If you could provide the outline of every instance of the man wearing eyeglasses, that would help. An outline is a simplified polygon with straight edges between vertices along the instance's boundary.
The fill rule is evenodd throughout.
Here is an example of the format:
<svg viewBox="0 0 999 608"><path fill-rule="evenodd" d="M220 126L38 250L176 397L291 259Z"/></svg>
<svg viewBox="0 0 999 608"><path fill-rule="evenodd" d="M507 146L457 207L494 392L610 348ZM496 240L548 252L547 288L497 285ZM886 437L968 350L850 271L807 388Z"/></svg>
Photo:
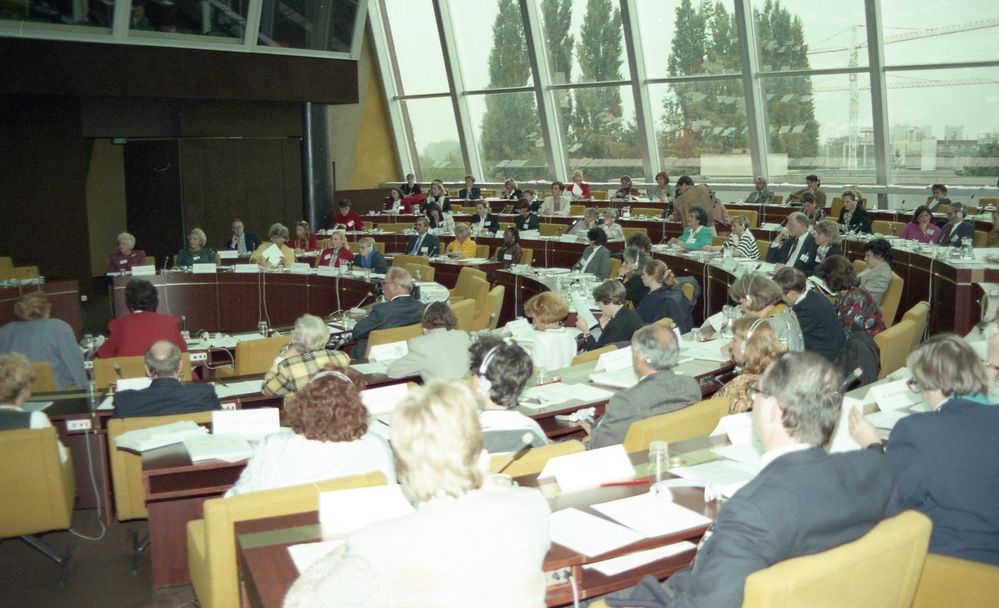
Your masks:
<svg viewBox="0 0 999 608"><path fill-rule="evenodd" d="M372 330L406 326L421 322L423 306L421 302L412 296L413 280L411 276L405 269L394 267L388 269L382 284L385 302L375 305L367 316L356 324L353 331L353 338L358 341L350 356L355 359L366 357L366 352L368 337Z"/></svg>
<svg viewBox="0 0 999 608"><path fill-rule="evenodd" d="M752 387L754 432L763 444L762 471L723 505L713 526L706 534L690 567L677 573L661 584L647 576L629 599L607 599L610 606L633 606L635 600L649 598L642 606L714 607L742 605L745 579L754 572L791 558L821 552L861 538L881 520L899 513L904 508L892 469L879 452L870 449L830 455L821 448L828 442L839 418L843 396L839 388L844 379L834 366L816 353L788 353L773 363Z"/></svg>

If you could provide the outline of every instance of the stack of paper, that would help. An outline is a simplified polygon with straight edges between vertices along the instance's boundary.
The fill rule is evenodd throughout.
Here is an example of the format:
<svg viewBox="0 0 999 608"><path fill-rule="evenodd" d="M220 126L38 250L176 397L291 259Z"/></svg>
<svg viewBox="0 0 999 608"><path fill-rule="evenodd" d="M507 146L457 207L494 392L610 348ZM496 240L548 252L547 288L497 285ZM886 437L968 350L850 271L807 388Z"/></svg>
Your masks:
<svg viewBox="0 0 999 608"><path fill-rule="evenodd" d="M185 438L183 442L193 463L208 460L220 460L230 462L235 462L249 458L253 453L253 449L247 440L240 435L235 434L215 435L204 434L197 436Z"/></svg>
<svg viewBox="0 0 999 608"><path fill-rule="evenodd" d="M521 396L521 403L529 407L543 407L575 399L588 402L609 399L613 392L583 384L567 384L560 382L526 389Z"/></svg>
<svg viewBox="0 0 999 608"><path fill-rule="evenodd" d="M208 430L193 421L180 421L174 423L130 431L123 434L116 438L115 443L118 448L141 452L164 446L183 442L186 438L207 434Z"/></svg>
<svg viewBox="0 0 999 608"><path fill-rule="evenodd" d="M261 392L262 384L262 380L245 380L247 381L231 382L224 385L214 384L215 391L219 399L223 399L239 395L243 395L256 394Z"/></svg>
<svg viewBox="0 0 999 608"><path fill-rule="evenodd" d="M569 508L553 512L550 518L549 536L551 541L589 557L604 554L642 540L645 536L636 531L573 508Z"/></svg>
<svg viewBox="0 0 999 608"><path fill-rule="evenodd" d="M625 389L629 388L637 384L639 380L633 369L626 369L613 372L603 372L595 373L590 376L590 380L595 384L616 388Z"/></svg>
<svg viewBox="0 0 999 608"><path fill-rule="evenodd" d="M593 509L638 532L647 537L657 537L710 525L711 519L684 507L663 499L659 495L649 492L643 494L594 505Z"/></svg>

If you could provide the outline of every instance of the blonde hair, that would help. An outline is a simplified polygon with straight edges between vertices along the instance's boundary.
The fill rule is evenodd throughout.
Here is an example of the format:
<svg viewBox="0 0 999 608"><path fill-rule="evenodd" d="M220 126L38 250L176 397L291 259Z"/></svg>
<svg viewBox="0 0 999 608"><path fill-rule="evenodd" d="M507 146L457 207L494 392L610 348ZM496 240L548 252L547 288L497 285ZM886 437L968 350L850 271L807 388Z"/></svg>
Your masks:
<svg viewBox="0 0 999 608"><path fill-rule="evenodd" d="M647 275L651 277L657 282L671 289L675 288L677 281L674 274L668 268L665 263L659 260L651 260L644 265L642 270Z"/></svg>
<svg viewBox="0 0 999 608"><path fill-rule="evenodd" d="M290 337L290 342L298 351L316 351L322 349L328 343L330 336L330 329L321 318L310 314L305 314L297 319Z"/></svg>
<svg viewBox="0 0 999 608"><path fill-rule="evenodd" d="M749 316L744 316L735 321L732 328L734 334L744 340L742 348L745 359L743 366L743 373L754 374L762 374L770 364L783 350L776 331L770 322Z"/></svg>
<svg viewBox="0 0 999 608"><path fill-rule="evenodd" d="M441 495L457 497L482 486L483 474L478 465L483 446L483 437L474 398L469 388L457 382L433 381L424 387L411 390L408 395L395 409L391 418L392 442L397 462L397 471L400 482L412 496L422 501Z"/></svg>
<svg viewBox="0 0 999 608"><path fill-rule="evenodd" d="M524 306L524 310L525 314L542 323L556 323L564 319L569 312L567 304L560 296L550 291L546 291L538 294L529 299Z"/></svg>
<svg viewBox="0 0 999 608"><path fill-rule="evenodd" d="M202 229L198 228L193 228L189 234L189 236L196 236L200 239L201 243L201 247L207 246L207 239L206 235Z"/></svg>
<svg viewBox="0 0 999 608"><path fill-rule="evenodd" d="M29 386L35 376L31 363L23 354L13 352L0 355L0 402L8 404L13 402L25 387Z"/></svg>

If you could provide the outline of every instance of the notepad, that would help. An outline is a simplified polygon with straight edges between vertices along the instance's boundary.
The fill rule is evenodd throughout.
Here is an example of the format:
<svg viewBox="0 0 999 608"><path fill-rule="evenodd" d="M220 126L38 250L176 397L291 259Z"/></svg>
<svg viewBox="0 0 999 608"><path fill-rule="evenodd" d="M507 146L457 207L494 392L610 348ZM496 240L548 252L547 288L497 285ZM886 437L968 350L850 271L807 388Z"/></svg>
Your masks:
<svg viewBox="0 0 999 608"><path fill-rule="evenodd" d="M621 525L584 512L574 508L569 508L552 513L550 519L549 538L553 542L590 557L607 553L642 540L644 536L640 533Z"/></svg>
<svg viewBox="0 0 999 608"><path fill-rule="evenodd" d="M704 526L710 525L712 520L700 514L672 502L662 500L658 495L649 492L638 495L593 505L593 509L613 519L619 523L647 537L656 537Z"/></svg>

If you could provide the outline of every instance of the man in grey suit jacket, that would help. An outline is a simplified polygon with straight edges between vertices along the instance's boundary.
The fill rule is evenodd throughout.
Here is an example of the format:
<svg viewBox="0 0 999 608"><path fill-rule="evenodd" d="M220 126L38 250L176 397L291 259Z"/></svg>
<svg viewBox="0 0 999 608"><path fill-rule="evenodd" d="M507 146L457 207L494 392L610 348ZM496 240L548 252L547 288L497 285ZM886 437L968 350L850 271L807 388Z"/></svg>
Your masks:
<svg viewBox="0 0 999 608"><path fill-rule="evenodd" d="M604 414L590 430L584 422L583 427L590 433L588 448L597 448L622 443L631 423L656 415L679 410L701 400L701 392L697 380L689 376L675 374L672 370L679 358L679 345L673 332L664 326L655 324L643 327L635 335L631 343L633 368L640 382L628 390L614 394L608 403Z"/></svg>
<svg viewBox="0 0 999 608"><path fill-rule="evenodd" d="M607 600L610 606L631 606L642 597L654 599L643 606L709 607L742 605L745 580L750 574L787 559L821 552L860 538L884 518L894 516L905 508L892 468L877 450L860 450L830 455L821 448L827 443L840 416L842 397L839 388L843 378L836 369L817 354L804 352L785 355L772 364L756 384L753 400L753 427L764 448L761 472L723 505L714 524L706 534L690 567L671 576L662 586L654 579L645 579L629 600Z"/></svg>
<svg viewBox="0 0 999 608"><path fill-rule="evenodd" d="M422 325L423 335L407 340L408 353L390 364L386 374L393 379L419 374L425 383L435 379L446 380L464 378L467 374L470 363L469 349L471 342L467 332L455 329L457 319L446 302L433 302L424 309L422 316Z"/></svg>
<svg viewBox="0 0 999 608"><path fill-rule="evenodd" d="M385 301L374 306L366 317L357 323L353 330L353 338L358 342L351 352L351 357L356 359L365 357L368 336L373 330L400 327L421 322L423 304L411 296L414 280L404 268L392 267L388 271L382 283Z"/></svg>
<svg viewBox="0 0 999 608"><path fill-rule="evenodd" d="M147 388L139 390L124 390L116 394L114 401L114 417L121 418L181 414L221 409L221 403L212 385L207 383L182 384L180 379L182 372L181 350L174 344L163 339L151 345L144 356L146 375L152 379L151 385Z"/></svg>

